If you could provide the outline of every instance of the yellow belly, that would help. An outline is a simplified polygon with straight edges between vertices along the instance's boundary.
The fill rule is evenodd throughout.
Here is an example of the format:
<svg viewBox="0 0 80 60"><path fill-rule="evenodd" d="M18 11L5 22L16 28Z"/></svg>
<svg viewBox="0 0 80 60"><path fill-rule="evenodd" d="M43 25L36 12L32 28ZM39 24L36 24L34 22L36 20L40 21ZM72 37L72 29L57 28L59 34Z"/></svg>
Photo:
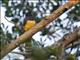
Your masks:
<svg viewBox="0 0 80 60"><path fill-rule="evenodd" d="M24 26L23 29L24 27L24 31L28 31L30 29L34 26L35 26L36 22L34 21L28 20Z"/></svg>

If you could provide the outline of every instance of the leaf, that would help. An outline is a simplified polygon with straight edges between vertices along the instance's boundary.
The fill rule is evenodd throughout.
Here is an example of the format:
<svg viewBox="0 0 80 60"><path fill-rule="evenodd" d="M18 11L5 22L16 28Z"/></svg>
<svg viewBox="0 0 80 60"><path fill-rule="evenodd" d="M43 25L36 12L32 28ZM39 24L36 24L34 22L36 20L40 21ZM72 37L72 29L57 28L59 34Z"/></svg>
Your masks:
<svg viewBox="0 0 80 60"><path fill-rule="evenodd" d="M46 35L49 31L50 30L46 28L42 30L42 35L41 33L42 36Z"/></svg>
<svg viewBox="0 0 80 60"><path fill-rule="evenodd" d="M68 60L76 60L76 56L71 54L65 59Z"/></svg>
<svg viewBox="0 0 80 60"><path fill-rule="evenodd" d="M16 32L20 32L19 28L18 28L15 26L13 26L12 29L12 31L18 33Z"/></svg>
<svg viewBox="0 0 80 60"><path fill-rule="evenodd" d="M59 57L60 56L62 52L62 48L60 47L53 47L55 48L51 47L50 46L49 50L51 54L57 57Z"/></svg>
<svg viewBox="0 0 80 60"><path fill-rule="evenodd" d="M11 10L7 9L5 12L5 16L10 17L14 16L13 15Z"/></svg>
<svg viewBox="0 0 80 60"><path fill-rule="evenodd" d="M46 60L48 57L48 55L46 51L42 48L36 47L38 48L33 48L33 51L32 49L33 52L32 51L33 56L34 59L37 60Z"/></svg>
<svg viewBox="0 0 80 60"><path fill-rule="evenodd" d="M41 21L41 18L36 17L35 20L37 23Z"/></svg>
<svg viewBox="0 0 80 60"><path fill-rule="evenodd" d="M11 20L12 22L16 23L20 20L17 18L15 18Z"/></svg>
<svg viewBox="0 0 80 60"><path fill-rule="evenodd" d="M2 4L3 3L6 5L4 6L8 6L8 4L9 0L2 0Z"/></svg>

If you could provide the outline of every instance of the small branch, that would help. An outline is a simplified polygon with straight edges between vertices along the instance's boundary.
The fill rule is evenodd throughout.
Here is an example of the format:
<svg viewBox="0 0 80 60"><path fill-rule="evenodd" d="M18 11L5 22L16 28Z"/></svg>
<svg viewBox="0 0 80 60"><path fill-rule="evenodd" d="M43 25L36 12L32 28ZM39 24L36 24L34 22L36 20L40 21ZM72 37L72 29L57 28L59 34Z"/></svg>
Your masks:
<svg viewBox="0 0 80 60"><path fill-rule="evenodd" d="M75 47L80 45L80 39L79 41L75 41L72 46L72 44L71 44L66 47L66 49L70 48L71 47L75 48Z"/></svg>
<svg viewBox="0 0 80 60"><path fill-rule="evenodd" d="M78 36L80 36L79 31L80 33L80 27L76 29L75 30L64 37L62 38L54 44L52 45L54 48L55 44L57 46L63 46L63 44L65 48L66 47L72 43L73 42L77 41L80 37Z"/></svg>
<svg viewBox="0 0 80 60"><path fill-rule="evenodd" d="M68 46L72 43L76 41L78 41L79 37L80 39L80 33L79 35L80 31L80 27L76 29L75 30L64 37L59 40L56 44L58 44L58 46L64 46L64 48ZM55 44L52 45L55 46Z"/></svg>

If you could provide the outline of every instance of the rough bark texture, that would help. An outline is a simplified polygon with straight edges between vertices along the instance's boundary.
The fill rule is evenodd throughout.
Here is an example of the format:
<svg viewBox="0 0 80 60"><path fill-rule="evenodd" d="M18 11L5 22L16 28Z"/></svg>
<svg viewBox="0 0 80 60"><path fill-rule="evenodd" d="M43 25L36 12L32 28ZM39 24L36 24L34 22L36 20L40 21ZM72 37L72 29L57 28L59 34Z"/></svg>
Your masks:
<svg viewBox="0 0 80 60"><path fill-rule="evenodd" d="M79 37L80 39L79 35L80 36L79 32L80 34L80 27L78 28L73 32L69 34L69 35L65 37L63 43L61 44L65 46L63 47L66 47L73 42L77 41L78 39Z"/></svg>
<svg viewBox="0 0 80 60"><path fill-rule="evenodd" d="M78 41L79 38L80 40L80 27L76 29L74 29L76 30L72 32L67 35L59 40L58 42L53 44L52 47L54 48L55 47L62 48L61 54L58 59L59 60L60 60L64 59L65 53L64 54L64 49L72 46L71 44L70 46L71 43ZM80 42L79 41L79 43L80 43ZM75 44L76 44L77 43L75 43Z"/></svg>
<svg viewBox="0 0 80 60"><path fill-rule="evenodd" d="M52 45L54 48L55 44L57 46L61 46L65 48L66 47L72 46L70 44L79 40L77 39L80 39L80 27L76 29L75 30L64 37L62 38L56 43Z"/></svg>
<svg viewBox="0 0 80 60"><path fill-rule="evenodd" d="M36 33L44 28L44 27L57 18L63 13L69 9L73 6L80 2L79 0L77 0L73 2L71 1L73 0L71 0L68 2L62 6L61 6L56 10L49 16L44 18L45 19L42 19L40 23L39 23L28 31L23 34L13 42L6 46L6 48L2 49L0 52L1 57L0 58L2 58L10 52L21 44L25 42L25 40L27 40L31 37Z"/></svg>

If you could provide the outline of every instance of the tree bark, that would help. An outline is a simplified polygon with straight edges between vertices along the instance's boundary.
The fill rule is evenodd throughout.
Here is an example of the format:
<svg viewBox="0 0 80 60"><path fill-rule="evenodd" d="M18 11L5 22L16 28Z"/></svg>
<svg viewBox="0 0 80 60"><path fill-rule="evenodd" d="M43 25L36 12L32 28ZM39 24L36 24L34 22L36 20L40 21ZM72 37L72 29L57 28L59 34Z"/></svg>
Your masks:
<svg viewBox="0 0 80 60"><path fill-rule="evenodd" d="M66 47L70 44L76 41L78 41L78 40L80 37L80 27L78 28L73 32L72 32L67 36L65 37L63 43L62 41L62 46L63 44L65 48Z"/></svg>
<svg viewBox="0 0 80 60"><path fill-rule="evenodd" d="M52 44L53 47L58 46L63 46L65 49L65 47L69 47L73 45L70 45L71 43L78 41L79 38L80 40L80 27L78 28L77 28L72 32L68 34L62 38L56 43ZM79 41L79 43L80 43L80 42ZM75 44L76 44L77 43L75 43Z"/></svg>
<svg viewBox="0 0 80 60"><path fill-rule="evenodd" d="M21 44L23 43L30 38L36 33L41 30L47 25L51 22L55 20L57 18L63 13L69 9L73 6L80 2L79 0L77 0L73 2L71 1L73 0L70 0L70 1L66 3L62 6L61 6L56 10L49 16L48 16L41 20L42 21L37 24L32 28L28 31L23 34L19 37L13 42L7 45L6 44L6 48L1 49L0 54L1 55L0 58L2 58L10 52Z"/></svg>
<svg viewBox="0 0 80 60"><path fill-rule="evenodd" d="M52 46L51 44L51 47L56 48L54 47L62 48L61 54L58 59L59 60L63 60L65 55L64 51L65 50L63 49L73 46L69 44L73 44L71 43L78 41L79 38L80 40L80 27L76 29L72 32L68 34L64 37L60 39L56 44L55 42ZM79 41L79 43L80 43L80 42Z"/></svg>

